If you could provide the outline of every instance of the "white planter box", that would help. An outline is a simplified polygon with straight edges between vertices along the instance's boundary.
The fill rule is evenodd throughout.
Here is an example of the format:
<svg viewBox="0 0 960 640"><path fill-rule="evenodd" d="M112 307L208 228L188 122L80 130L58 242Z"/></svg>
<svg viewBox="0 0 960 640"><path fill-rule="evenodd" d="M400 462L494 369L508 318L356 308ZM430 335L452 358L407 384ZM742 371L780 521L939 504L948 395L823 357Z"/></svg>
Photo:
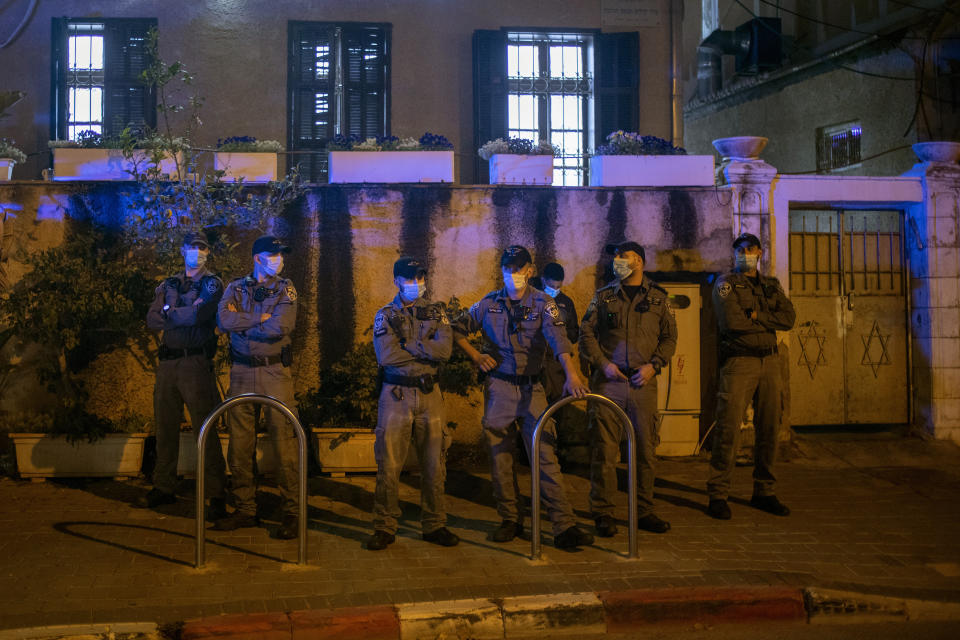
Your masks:
<svg viewBox="0 0 960 640"><path fill-rule="evenodd" d="M242 178L245 183L264 183L278 180L278 153L228 152L215 152L214 157L214 170L226 172L221 180L225 182L235 182Z"/></svg>
<svg viewBox="0 0 960 640"><path fill-rule="evenodd" d="M120 149L111 149L54 148L53 152L54 158L54 181L96 180L127 181L134 179L131 173L135 163L141 172L145 171L149 163L149 152L142 150L134 150L131 158L126 158ZM171 156L162 160L160 166L161 173L177 180L177 161ZM180 163L181 171L185 171L183 164L182 154L177 154L177 159Z"/></svg>
<svg viewBox="0 0 960 640"><path fill-rule="evenodd" d="M489 161L489 184L508 184L551 185L553 181L553 156L546 155L493 154Z"/></svg>
<svg viewBox="0 0 960 640"><path fill-rule="evenodd" d="M329 428L316 428L312 430L317 440L318 461L323 472L335 475L341 475L347 472L377 472L377 466L374 449L375 435L371 429L342 427L344 428L333 427Z"/></svg>
<svg viewBox="0 0 960 640"><path fill-rule="evenodd" d="M385 151L381 152L341 151L330 151L329 156L329 183L452 183L454 171L454 151Z"/></svg>
<svg viewBox="0 0 960 640"><path fill-rule="evenodd" d="M590 157L590 186L713 186L715 181L714 170L714 157L705 155L645 156L607 155Z"/></svg>
<svg viewBox="0 0 960 640"><path fill-rule="evenodd" d="M9 158L0 158L0 182L12 180L12 172L13 168L16 163L15 161Z"/></svg>
<svg viewBox="0 0 960 640"><path fill-rule="evenodd" d="M177 467L177 474L189 478L195 477L197 461L197 445L192 431L186 431L180 433L180 449ZM272 475L276 468L276 458L274 449L267 433L257 433L256 457L258 473ZM229 434L217 434L219 438L224 458L228 462L227 473L230 473L228 458ZM212 433L206 437L211 438L216 435Z"/></svg>
<svg viewBox="0 0 960 640"><path fill-rule="evenodd" d="M24 478L45 477L134 477L140 475L146 434L109 434L104 438L93 443L84 441L72 444L62 437L33 433L12 433L9 437L14 442L19 475Z"/></svg>

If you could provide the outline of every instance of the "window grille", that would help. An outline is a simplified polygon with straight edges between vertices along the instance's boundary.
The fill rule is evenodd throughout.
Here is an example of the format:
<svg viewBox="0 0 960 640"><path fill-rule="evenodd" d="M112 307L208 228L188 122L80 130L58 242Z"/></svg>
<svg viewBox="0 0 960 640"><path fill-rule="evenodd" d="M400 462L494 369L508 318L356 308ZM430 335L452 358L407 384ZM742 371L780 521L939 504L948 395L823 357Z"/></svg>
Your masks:
<svg viewBox="0 0 960 640"><path fill-rule="evenodd" d="M862 128L859 122L852 122L839 125L821 128L817 130L817 173L829 173L836 170L858 166L861 161L861 144Z"/></svg>

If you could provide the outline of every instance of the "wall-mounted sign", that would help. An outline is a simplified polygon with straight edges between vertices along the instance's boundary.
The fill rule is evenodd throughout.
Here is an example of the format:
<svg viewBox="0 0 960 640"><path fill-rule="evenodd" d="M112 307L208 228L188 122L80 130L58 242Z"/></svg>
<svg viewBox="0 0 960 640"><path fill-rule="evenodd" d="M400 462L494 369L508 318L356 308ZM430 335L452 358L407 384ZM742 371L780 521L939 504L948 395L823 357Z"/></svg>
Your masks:
<svg viewBox="0 0 960 640"><path fill-rule="evenodd" d="M601 7L601 27L659 27L661 23L660 0L602 0Z"/></svg>

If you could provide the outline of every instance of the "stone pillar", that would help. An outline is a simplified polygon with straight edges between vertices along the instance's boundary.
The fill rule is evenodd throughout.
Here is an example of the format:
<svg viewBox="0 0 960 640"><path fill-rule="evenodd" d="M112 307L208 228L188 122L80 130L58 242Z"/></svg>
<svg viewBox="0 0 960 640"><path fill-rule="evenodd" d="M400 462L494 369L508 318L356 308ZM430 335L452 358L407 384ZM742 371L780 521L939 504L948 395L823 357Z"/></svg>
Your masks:
<svg viewBox="0 0 960 640"><path fill-rule="evenodd" d="M960 167L954 162L927 161L918 163L906 175L920 176L923 186L923 202L907 211L905 240L910 262L910 274L913 390L912 395L914 422L915 426L939 439L950 439L960 444L960 308L960 260L958 256L958 219L960 215Z"/></svg>

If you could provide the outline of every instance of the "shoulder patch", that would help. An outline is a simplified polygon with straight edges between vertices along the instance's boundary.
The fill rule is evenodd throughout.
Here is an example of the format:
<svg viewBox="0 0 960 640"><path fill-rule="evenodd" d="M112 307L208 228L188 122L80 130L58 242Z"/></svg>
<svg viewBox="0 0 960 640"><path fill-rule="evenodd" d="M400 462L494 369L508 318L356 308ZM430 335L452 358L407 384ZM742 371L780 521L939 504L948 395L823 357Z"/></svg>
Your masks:
<svg viewBox="0 0 960 640"><path fill-rule="evenodd" d="M297 301L297 293L295 289L292 284L288 284L285 288L285 292L288 298L292 301Z"/></svg>
<svg viewBox="0 0 960 640"><path fill-rule="evenodd" d="M551 301L546 302L544 308L544 312L554 320L558 320L560 316L559 310L556 304L553 300L549 300Z"/></svg>
<svg viewBox="0 0 960 640"><path fill-rule="evenodd" d="M717 289L718 294L721 298L725 298L729 295L732 290L732 288L729 282L724 281L719 283Z"/></svg>
<svg viewBox="0 0 960 640"><path fill-rule="evenodd" d="M376 314L373 328L374 336L380 336L386 333L386 330L384 326L385 320L385 315L382 309Z"/></svg>
<svg viewBox="0 0 960 640"><path fill-rule="evenodd" d="M204 288L207 293L211 295L215 294L220 288L220 283L214 276L205 278Z"/></svg>

